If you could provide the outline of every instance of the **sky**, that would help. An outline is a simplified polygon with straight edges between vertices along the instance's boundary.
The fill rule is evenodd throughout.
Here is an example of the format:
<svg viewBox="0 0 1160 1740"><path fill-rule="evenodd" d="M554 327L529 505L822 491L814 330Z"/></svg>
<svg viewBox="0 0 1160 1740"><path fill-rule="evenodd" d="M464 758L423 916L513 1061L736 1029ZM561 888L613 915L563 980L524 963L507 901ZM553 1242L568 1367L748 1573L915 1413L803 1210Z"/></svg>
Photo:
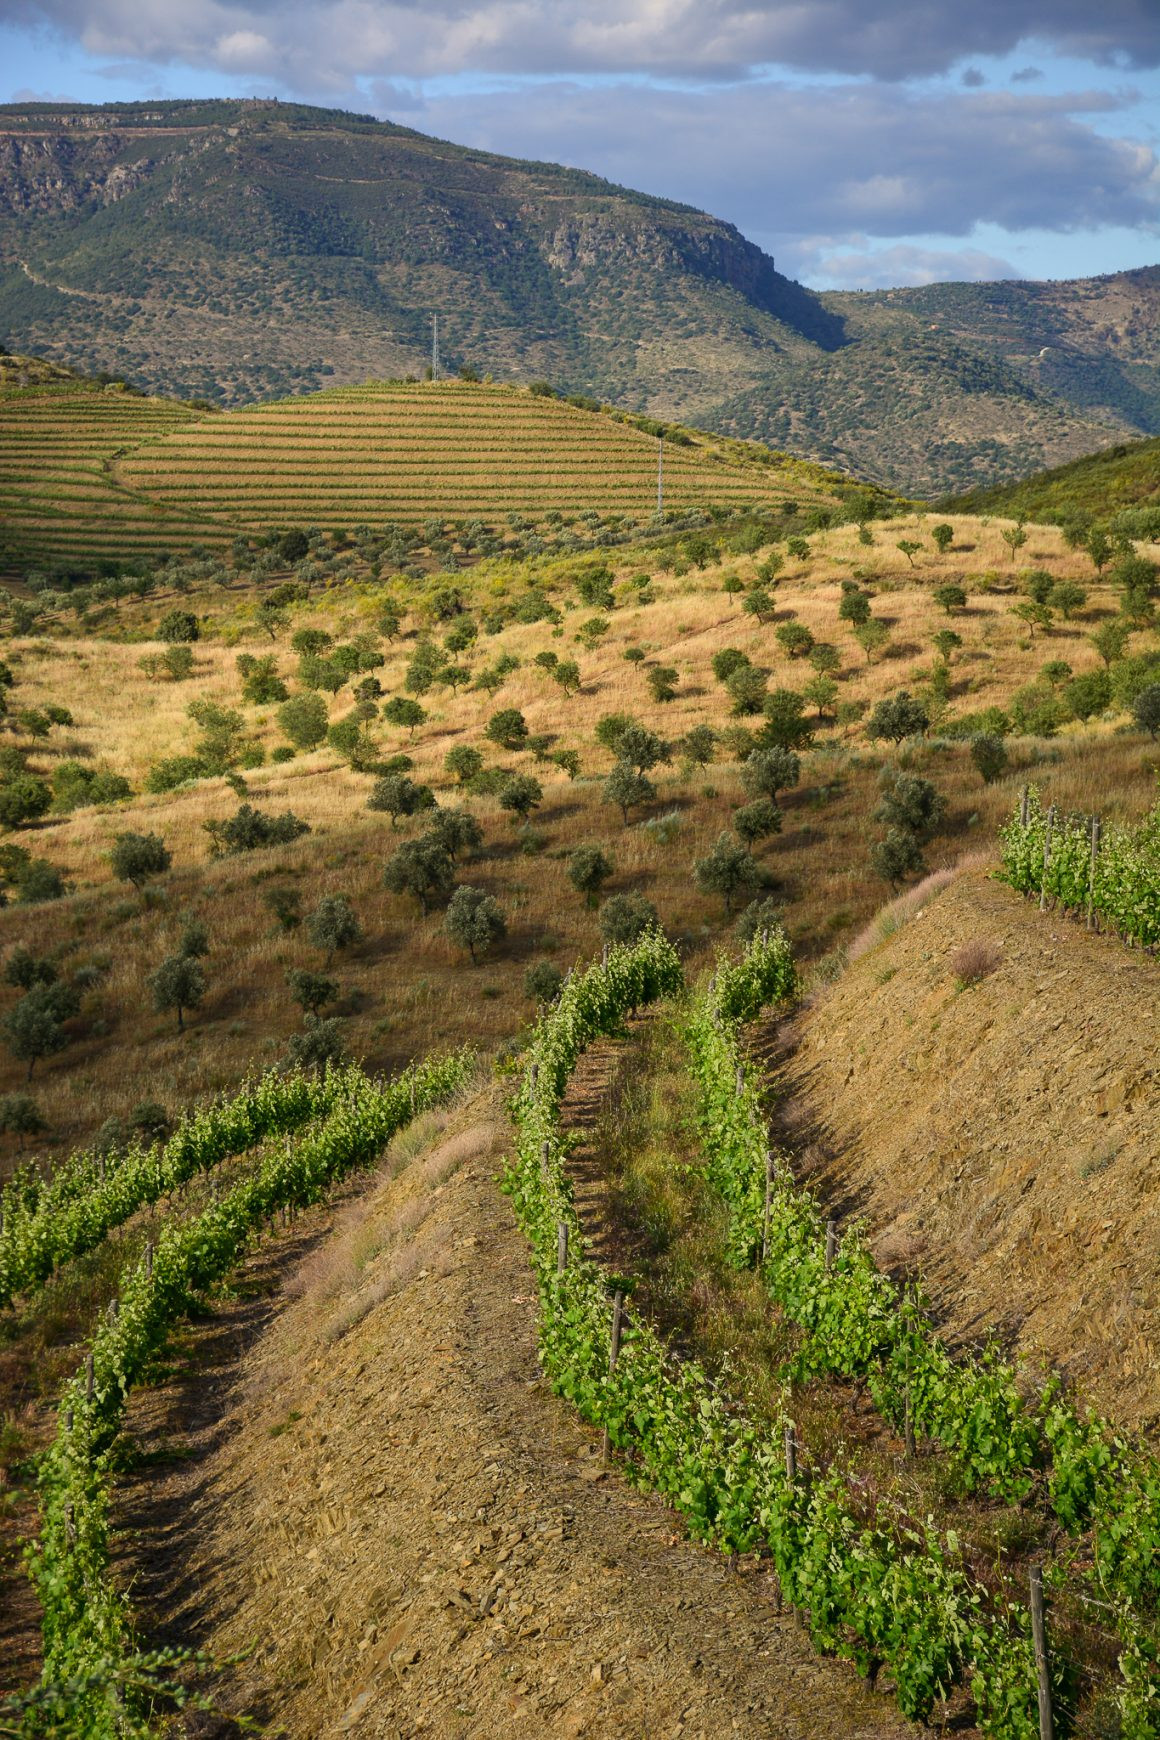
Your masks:
<svg viewBox="0 0 1160 1740"><path fill-rule="evenodd" d="M275 96L374 114L468 146L582 167L634 188L683 201L730 221L773 256L781 270L816 288L858 289L956 279L1079 277L1160 263L1160 0L586 0L227 0L0 0L0 101L104 101L187 96Z"/></svg>

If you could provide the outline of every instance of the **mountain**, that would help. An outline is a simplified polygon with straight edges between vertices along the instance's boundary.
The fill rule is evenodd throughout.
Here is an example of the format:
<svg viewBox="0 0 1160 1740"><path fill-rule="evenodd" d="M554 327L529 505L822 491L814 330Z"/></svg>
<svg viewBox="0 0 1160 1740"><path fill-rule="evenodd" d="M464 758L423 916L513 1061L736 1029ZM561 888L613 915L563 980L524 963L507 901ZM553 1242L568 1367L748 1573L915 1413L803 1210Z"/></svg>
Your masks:
<svg viewBox="0 0 1160 1740"><path fill-rule="evenodd" d="M793 282L731 225L678 203L633 192L581 171L476 152L363 116L261 100L78 106L37 104L0 108L0 333L11 347L89 371L125 375L145 389L226 406L424 369L437 313L442 363L514 381L546 377L564 391L591 393L625 408L761 439L911 493L929 495L998 483L1160 427L1160 270L1057 285L949 285L877 294L818 295Z"/></svg>

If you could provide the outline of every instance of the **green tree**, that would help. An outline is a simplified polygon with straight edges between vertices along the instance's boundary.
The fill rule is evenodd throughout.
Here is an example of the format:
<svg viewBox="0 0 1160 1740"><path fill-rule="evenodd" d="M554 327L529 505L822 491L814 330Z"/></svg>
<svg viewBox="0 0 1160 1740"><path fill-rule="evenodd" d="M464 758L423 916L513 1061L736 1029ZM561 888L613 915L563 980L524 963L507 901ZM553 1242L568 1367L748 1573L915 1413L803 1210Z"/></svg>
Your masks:
<svg viewBox="0 0 1160 1740"><path fill-rule="evenodd" d="M1021 524L1017 525L1001 528L1001 537L1008 547L1010 559L1013 563L1017 553L1026 543L1029 535Z"/></svg>
<svg viewBox="0 0 1160 1740"><path fill-rule="evenodd" d="M1100 527L1093 527L1087 535L1086 544L1087 550L1098 575L1102 572L1114 553L1114 547L1105 530Z"/></svg>
<svg viewBox="0 0 1160 1740"><path fill-rule="evenodd" d="M12 1093L0 1096L0 1132L14 1135L18 1138L20 1150L24 1148L26 1137L39 1135L46 1130L47 1124L36 1102L31 1095L24 1093Z"/></svg>
<svg viewBox="0 0 1160 1740"><path fill-rule="evenodd" d="M871 599L867 594L855 588L843 591L838 608L839 619L848 622L855 628L869 622L871 614Z"/></svg>
<svg viewBox="0 0 1160 1740"><path fill-rule="evenodd" d="M810 652L814 645L814 638L810 630L798 621L790 621L782 624L777 630L775 637L790 658L802 657Z"/></svg>
<svg viewBox="0 0 1160 1740"><path fill-rule="evenodd" d="M398 816L409 817L433 808L436 802L429 786L415 783L404 774L390 774L377 778L367 801L368 810L389 813L392 829L396 828Z"/></svg>
<svg viewBox="0 0 1160 1740"><path fill-rule="evenodd" d="M327 967L331 962L336 951L347 949L362 938L362 928L348 898L342 894L322 896L306 922L307 935L313 946L325 953Z"/></svg>
<svg viewBox="0 0 1160 1740"><path fill-rule="evenodd" d="M933 600L948 614L965 609L968 600L966 591L958 584L948 583L936 587L932 594Z"/></svg>
<svg viewBox="0 0 1160 1740"><path fill-rule="evenodd" d="M931 535L940 555L947 554L953 542L954 536L954 529L949 523L943 522L934 526L931 530Z"/></svg>
<svg viewBox="0 0 1160 1740"><path fill-rule="evenodd" d="M921 542L911 539L900 539L896 545L897 549L906 556L909 566L913 569L915 565L914 560L915 555L921 551Z"/></svg>
<svg viewBox="0 0 1160 1740"><path fill-rule="evenodd" d="M1099 628L1088 637L1105 663L1105 667L1109 667L1123 656L1131 631L1129 625L1122 621L1110 620L1101 624Z"/></svg>
<svg viewBox="0 0 1160 1740"><path fill-rule="evenodd" d="M1002 737L986 734L981 734L972 738L970 749L972 759L985 784L989 785L1001 777L1008 764L1008 753Z"/></svg>
<svg viewBox="0 0 1160 1740"><path fill-rule="evenodd" d="M26 1080L31 1081L36 1062L65 1050L71 1039L62 1024L78 1012L79 1000L73 988L57 982L52 984L35 984L0 1019L5 1041L14 1058L28 1066Z"/></svg>
<svg viewBox="0 0 1160 1740"><path fill-rule="evenodd" d="M5 964L4 975L5 982L26 991L37 985L53 985L58 979L57 969L49 959L35 956L21 943L16 943Z"/></svg>
<svg viewBox="0 0 1160 1740"><path fill-rule="evenodd" d="M570 780L574 780L580 772L580 756L575 750L565 749L554 752L552 760L567 776Z"/></svg>
<svg viewBox="0 0 1160 1740"><path fill-rule="evenodd" d="M741 780L745 791L753 797L766 797L776 802L779 792L796 787L800 777L800 759L790 748L782 745L772 745L766 748L755 750L742 765Z"/></svg>
<svg viewBox="0 0 1160 1740"><path fill-rule="evenodd" d="M759 624L764 624L772 619L776 611L776 604L772 594L764 586L753 586L747 590L742 602L742 608L745 613L753 616Z"/></svg>
<svg viewBox="0 0 1160 1740"><path fill-rule="evenodd" d="M285 933L290 933L299 927L302 921L301 908L301 897L299 891L293 888L277 886L264 891L262 898L264 903L274 916L281 930Z"/></svg>
<svg viewBox="0 0 1160 1740"><path fill-rule="evenodd" d="M941 657L949 664L954 651L961 647L963 643L960 635L951 629L943 629L932 635L932 643Z"/></svg>
<svg viewBox="0 0 1160 1740"><path fill-rule="evenodd" d="M167 871L171 865L171 855L160 835L126 832L115 835L109 861L116 879L130 882L140 893L148 880Z"/></svg>
<svg viewBox="0 0 1160 1740"><path fill-rule="evenodd" d="M313 692L296 694L278 708L277 719L282 732L296 748L305 751L315 748L325 740L328 724L328 712L326 704L321 695Z"/></svg>
<svg viewBox="0 0 1160 1740"><path fill-rule="evenodd" d="M1160 736L1160 682L1155 682L1145 687L1138 693L1132 706L1133 717L1138 729L1146 732L1154 739Z"/></svg>
<svg viewBox="0 0 1160 1740"><path fill-rule="evenodd" d="M447 851L435 842L420 839L401 844L388 860L383 870L383 882L388 891L397 894L409 894L418 900L422 912L426 917L431 906L448 897L454 884L454 867Z"/></svg>
<svg viewBox="0 0 1160 1740"><path fill-rule="evenodd" d="M760 869L749 851L728 832L720 834L714 847L705 857L695 860L693 868L694 883L702 893L721 896L727 914L732 912L734 903L738 897L758 885L761 879Z"/></svg>
<svg viewBox="0 0 1160 1740"><path fill-rule="evenodd" d="M884 767L879 780L882 797L874 812L874 819L886 823L889 828L907 829L920 843L930 838L945 815L946 799L929 779L904 771Z"/></svg>
<svg viewBox="0 0 1160 1740"><path fill-rule="evenodd" d="M383 710L383 718L388 724L407 729L410 736L413 737L415 729L427 720L426 710L417 701L405 696L396 696L389 700Z"/></svg>
<svg viewBox="0 0 1160 1740"><path fill-rule="evenodd" d="M900 690L893 696L878 703L874 708L866 727L867 736L872 739L885 739L897 743L910 736L923 735L929 727L930 719L926 708L905 690Z"/></svg>
<svg viewBox="0 0 1160 1740"><path fill-rule="evenodd" d="M1036 627L1046 632L1050 629L1053 614L1049 606L1035 602L1033 599L1025 599L1011 607L1011 614L1024 623L1033 641Z"/></svg>
<svg viewBox="0 0 1160 1740"><path fill-rule="evenodd" d="M653 904L637 891L613 896L604 903L600 910L598 922L603 941L611 945L621 944L629 946L637 942L644 933L658 925L658 914Z"/></svg>
<svg viewBox="0 0 1160 1740"><path fill-rule="evenodd" d="M290 1036L287 1050L287 1060L290 1066L313 1071L324 1077L329 1069L342 1063L346 1055L342 1022L334 1017L327 1018L307 1013L302 1031Z"/></svg>
<svg viewBox="0 0 1160 1740"><path fill-rule="evenodd" d="M1047 601L1052 608L1059 610L1065 621L1070 621L1076 613L1085 607L1088 595L1085 589L1073 582L1061 579L1054 584L1049 594Z"/></svg>
<svg viewBox="0 0 1160 1740"><path fill-rule="evenodd" d="M234 855L268 846L286 844L310 832L310 825L289 810L273 816L267 815L248 803L243 803L231 818L202 824L212 841L212 852L215 857Z"/></svg>
<svg viewBox="0 0 1160 1740"><path fill-rule="evenodd" d="M521 821L526 822L532 810L543 801L543 789L539 781L529 774L513 775L499 792L499 805Z"/></svg>
<svg viewBox="0 0 1160 1740"><path fill-rule="evenodd" d="M518 708L506 708L498 711L489 718L485 731L488 740L509 751L519 751L526 747L529 734L525 718Z"/></svg>
<svg viewBox="0 0 1160 1740"><path fill-rule="evenodd" d="M715 757L717 736L713 728L704 723L692 728L679 742L677 746L689 762L699 767L703 768L712 763Z"/></svg>
<svg viewBox="0 0 1160 1740"><path fill-rule="evenodd" d="M767 672L747 662L732 671L725 684L732 703L731 711L734 716L750 716L761 712L767 696Z"/></svg>
<svg viewBox="0 0 1160 1740"><path fill-rule="evenodd" d="M243 700L256 705L269 705L286 701L288 696L286 685L278 675L276 658L272 655L265 655L259 658L246 654L240 654L235 662L242 679Z"/></svg>
<svg viewBox="0 0 1160 1740"><path fill-rule="evenodd" d="M193 913L187 913L184 917L178 943L178 953L185 957L200 959L206 956L210 953L209 933L206 924Z"/></svg>
<svg viewBox="0 0 1160 1740"><path fill-rule="evenodd" d="M605 802L617 805L621 810L624 824L627 825L630 810L652 801L656 795L656 789L652 781L627 761L619 760L603 783L603 797Z"/></svg>
<svg viewBox="0 0 1160 1740"><path fill-rule="evenodd" d="M334 644L333 637L327 632L317 628L303 627L292 635L290 644L293 651L301 658L319 657L331 649Z"/></svg>
<svg viewBox="0 0 1160 1740"><path fill-rule="evenodd" d="M305 969L295 967L287 970L286 979L293 1000L305 1013L316 1014L328 1003L336 1000L340 989L338 983L322 974Z"/></svg>
<svg viewBox="0 0 1160 1740"><path fill-rule="evenodd" d="M0 776L0 828L11 830L26 822L37 819L51 808L53 793L48 783L32 773L15 769Z"/></svg>
<svg viewBox="0 0 1160 1740"><path fill-rule="evenodd" d="M909 875L916 874L924 868L921 848L914 836L907 829L891 828L883 839L871 846L871 862L874 870L896 890Z"/></svg>
<svg viewBox="0 0 1160 1740"><path fill-rule="evenodd" d="M423 837L433 840L447 851L453 863L457 863L461 856L478 852L483 844L483 834L478 820L467 810L460 808L435 808Z"/></svg>
<svg viewBox="0 0 1160 1740"><path fill-rule="evenodd" d="M715 677L721 684L726 684L735 671L750 664L748 656L739 649L731 647L720 648L711 658L711 667Z"/></svg>
<svg viewBox="0 0 1160 1740"><path fill-rule="evenodd" d="M573 660L557 660L551 672L553 678L567 696L571 696L578 692L581 686L581 675L579 665Z"/></svg>
<svg viewBox="0 0 1160 1740"><path fill-rule="evenodd" d="M739 943L744 947L762 934L773 934L782 927L784 916L782 909L773 898L769 896L752 901L744 910L736 922L735 931Z"/></svg>
<svg viewBox="0 0 1160 1740"><path fill-rule="evenodd" d="M887 625L878 619L870 618L855 628L855 637L865 654L869 664L872 660L874 655L883 650L889 641L890 635Z"/></svg>
<svg viewBox="0 0 1160 1740"><path fill-rule="evenodd" d="M567 874L572 885L585 899L587 905L591 908L596 907L604 884L614 872L615 867L611 858L599 847L587 842L576 848L569 857Z"/></svg>
<svg viewBox="0 0 1160 1740"><path fill-rule="evenodd" d="M462 786L468 784L483 768L483 757L479 750L469 745L457 745L448 752L444 760L444 770L455 777Z"/></svg>
<svg viewBox="0 0 1160 1740"><path fill-rule="evenodd" d="M816 642L808 654L808 661L813 670L819 675L834 676L841 669L842 659L840 651L830 643Z"/></svg>
<svg viewBox="0 0 1160 1740"><path fill-rule="evenodd" d="M646 773L659 763L669 760L670 753L668 745L655 733L635 721L630 721L617 737L616 754L618 760L627 764L639 773Z"/></svg>
<svg viewBox="0 0 1160 1740"><path fill-rule="evenodd" d="M506 923L500 903L492 896L477 888L463 886L456 889L450 900L444 920L444 929L450 940L460 947L467 949L473 963L506 935Z"/></svg>
<svg viewBox="0 0 1160 1740"><path fill-rule="evenodd" d="M812 728L805 716L805 701L802 695L793 690L778 688L766 697L763 708L765 720L760 739L760 747L767 748L801 749L808 746L812 740Z"/></svg>
<svg viewBox="0 0 1160 1740"><path fill-rule="evenodd" d="M211 700L200 697L188 703L187 714L200 728L201 734L194 744L194 754L211 774L224 774L236 764L242 747L245 722L238 710L223 707Z"/></svg>
<svg viewBox="0 0 1160 1740"><path fill-rule="evenodd" d="M761 797L746 805L739 807L733 812L732 826L739 837L748 847L781 831L782 819L780 809L768 797Z"/></svg>
<svg viewBox="0 0 1160 1740"><path fill-rule="evenodd" d="M182 955L173 955L165 958L148 979L155 1010L160 1014L172 1009L176 1012L179 1032L184 1030L184 1012L197 1008L202 1001L207 987L204 972L196 958Z"/></svg>
<svg viewBox="0 0 1160 1740"><path fill-rule="evenodd" d="M805 699L816 707L819 719L823 717L826 711L834 705L839 692L837 683L829 676L818 674L805 684L803 694Z"/></svg>
<svg viewBox="0 0 1160 1740"><path fill-rule="evenodd" d="M647 681L654 700L660 703L671 701L677 694L678 674L676 667L662 666L653 666L647 673Z"/></svg>

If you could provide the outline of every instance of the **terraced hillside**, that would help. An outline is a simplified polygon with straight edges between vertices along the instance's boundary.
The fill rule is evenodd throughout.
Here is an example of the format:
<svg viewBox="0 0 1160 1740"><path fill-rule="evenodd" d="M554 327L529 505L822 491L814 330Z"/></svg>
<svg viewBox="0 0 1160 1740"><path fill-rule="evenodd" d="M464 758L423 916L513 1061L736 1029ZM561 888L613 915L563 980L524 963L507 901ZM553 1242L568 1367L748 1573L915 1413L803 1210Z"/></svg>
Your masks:
<svg viewBox="0 0 1160 1740"><path fill-rule="evenodd" d="M177 426L195 424L202 414L174 401L142 397L117 384L88 381L34 359L0 358L0 552L23 550L61 557L130 557L189 544L214 531L179 507L159 504L135 493L113 475L116 456Z"/></svg>
<svg viewBox="0 0 1160 1740"><path fill-rule="evenodd" d="M508 387L459 382L367 384L222 415L139 395L25 359L7 358L0 386L0 556L34 558L120 558L222 543L236 534L292 524L314 524L330 530L386 520L413 524L438 515L498 524L513 512L537 518L554 511L616 513L638 522L651 518L657 503L659 441L642 422ZM677 429L663 445L664 507L776 505L790 492L799 501L832 500L840 478L754 445Z"/></svg>

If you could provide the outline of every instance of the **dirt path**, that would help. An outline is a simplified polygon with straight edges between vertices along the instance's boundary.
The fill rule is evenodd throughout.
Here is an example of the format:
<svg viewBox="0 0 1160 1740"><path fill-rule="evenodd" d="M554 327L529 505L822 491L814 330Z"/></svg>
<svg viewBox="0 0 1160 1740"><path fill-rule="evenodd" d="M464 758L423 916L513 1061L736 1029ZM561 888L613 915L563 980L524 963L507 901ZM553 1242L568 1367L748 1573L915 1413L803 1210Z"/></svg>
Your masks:
<svg viewBox="0 0 1160 1740"><path fill-rule="evenodd" d="M494 1180L508 1134L497 1103L453 1119L432 1148L339 1213L334 1234L298 1267L292 1296L216 1384L213 1408L199 1401L203 1453L194 1460L144 1463L121 1509L135 1531L134 1559L155 1574L137 1588L154 1633L198 1643L220 1657L249 1652L220 1682L222 1705L260 1717L294 1740L347 1733L370 1736L659 1736L898 1737L910 1732L887 1698L870 1693L847 1667L819 1659L792 1619L778 1617L768 1575L752 1560L731 1571L719 1556L687 1544L666 1508L600 1468L597 1441L547 1389L536 1365L533 1295L523 1242ZM181 1384L143 1409L135 1425L144 1450L161 1449L181 1427ZM189 1734L226 1735L234 1725L208 1716L186 1718Z"/></svg>

